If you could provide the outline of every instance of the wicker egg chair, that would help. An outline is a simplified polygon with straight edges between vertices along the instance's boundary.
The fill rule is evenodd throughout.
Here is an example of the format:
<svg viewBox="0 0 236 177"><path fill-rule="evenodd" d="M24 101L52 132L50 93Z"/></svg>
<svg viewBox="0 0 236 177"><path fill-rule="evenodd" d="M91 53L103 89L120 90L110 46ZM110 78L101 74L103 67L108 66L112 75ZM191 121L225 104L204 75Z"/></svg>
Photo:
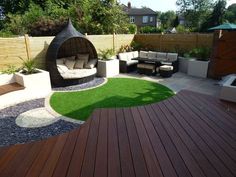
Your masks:
<svg viewBox="0 0 236 177"><path fill-rule="evenodd" d="M97 53L95 48L91 42L83 35L74 28L71 22L71 20L69 20L67 25L52 41L48 48L46 56L46 69L49 71L52 85L55 87L66 86L74 85L84 83L93 80L96 74L92 75L82 78L68 79L64 79L59 72L57 66L56 61L58 58L62 58L66 57L75 56L78 54L89 54L89 59L92 59L97 58Z"/></svg>

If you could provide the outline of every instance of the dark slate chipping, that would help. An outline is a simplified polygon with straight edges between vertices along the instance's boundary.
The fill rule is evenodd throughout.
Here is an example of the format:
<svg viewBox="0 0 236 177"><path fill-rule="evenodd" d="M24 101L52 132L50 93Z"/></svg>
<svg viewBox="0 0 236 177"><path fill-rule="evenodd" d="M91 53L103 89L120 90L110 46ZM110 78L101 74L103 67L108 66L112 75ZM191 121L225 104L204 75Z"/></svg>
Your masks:
<svg viewBox="0 0 236 177"><path fill-rule="evenodd" d="M29 110L37 108L44 107L44 99L38 99L36 100L29 101L22 103L18 104L14 106L10 107L0 110L0 147L5 146L22 143L45 139L49 137L64 133L79 127L80 126L79 124L67 122L63 120L60 120L48 126L37 128L23 128L16 125L15 120L18 115Z"/></svg>
<svg viewBox="0 0 236 177"><path fill-rule="evenodd" d="M95 78L94 80L89 82L77 85L75 85L64 87L56 87L52 89L55 91L73 91L85 89L95 87L100 85L104 83L105 81L105 79L103 78Z"/></svg>

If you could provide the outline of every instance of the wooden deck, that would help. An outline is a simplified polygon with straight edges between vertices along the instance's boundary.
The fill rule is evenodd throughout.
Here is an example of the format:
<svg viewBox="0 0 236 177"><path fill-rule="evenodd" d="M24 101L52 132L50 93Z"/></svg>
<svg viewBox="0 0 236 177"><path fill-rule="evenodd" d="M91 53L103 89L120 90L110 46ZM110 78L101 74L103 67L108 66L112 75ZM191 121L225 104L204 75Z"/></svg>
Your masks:
<svg viewBox="0 0 236 177"><path fill-rule="evenodd" d="M0 177L66 177L136 177L201 177L205 176L212 177L236 177L236 104L230 104L209 96L199 94L188 91L182 91L175 96L162 102L150 105L131 108L117 109L100 109L96 110L88 121L80 128L65 134L37 142L7 147L0 149Z"/></svg>

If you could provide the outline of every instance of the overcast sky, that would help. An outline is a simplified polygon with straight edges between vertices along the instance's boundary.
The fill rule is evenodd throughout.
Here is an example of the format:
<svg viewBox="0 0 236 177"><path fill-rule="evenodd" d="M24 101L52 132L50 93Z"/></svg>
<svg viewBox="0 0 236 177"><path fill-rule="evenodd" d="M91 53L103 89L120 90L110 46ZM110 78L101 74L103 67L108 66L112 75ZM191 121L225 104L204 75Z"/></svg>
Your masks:
<svg viewBox="0 0 236 177"><path fill-rule="evenodd" d="M176 5L175 4L176 0L117 0L126 5L127 5L128 2L131 2L131 6L139 7L144 6L148 7L156 11L160 11L164 12L165 11L172 10L176 11L177 9ZM227 6L231 4L236 3L236 0L228 0Z"/></svg>

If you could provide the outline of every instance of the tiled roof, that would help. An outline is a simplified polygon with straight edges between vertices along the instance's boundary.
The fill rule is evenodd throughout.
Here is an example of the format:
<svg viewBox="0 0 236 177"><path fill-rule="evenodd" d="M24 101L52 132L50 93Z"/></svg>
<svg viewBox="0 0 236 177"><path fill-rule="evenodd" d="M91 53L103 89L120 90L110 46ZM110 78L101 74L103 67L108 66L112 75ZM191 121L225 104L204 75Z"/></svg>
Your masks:
<svg viewBox="0 0 236 177"><path fill-rule="evenodd" d="M129 15L156 15L156 12L149 8L132 8L134 7L128 8L127 6L123 6L125 7L123 8L125 12Z"/></svg>

